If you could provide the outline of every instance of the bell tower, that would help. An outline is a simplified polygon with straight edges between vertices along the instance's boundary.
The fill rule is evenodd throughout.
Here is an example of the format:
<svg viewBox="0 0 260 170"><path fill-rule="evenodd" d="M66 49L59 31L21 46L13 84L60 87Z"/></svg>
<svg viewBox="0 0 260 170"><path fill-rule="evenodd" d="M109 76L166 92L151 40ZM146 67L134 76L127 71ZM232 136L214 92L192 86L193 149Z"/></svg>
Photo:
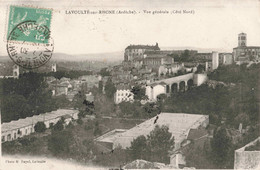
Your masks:
<svg viewBox="0 0 260 170"><path fill-rule="evenodd" d="M240 33L238 36L238 46L241 47L246 47L247 43L247 35L244 33Z"/></svg>

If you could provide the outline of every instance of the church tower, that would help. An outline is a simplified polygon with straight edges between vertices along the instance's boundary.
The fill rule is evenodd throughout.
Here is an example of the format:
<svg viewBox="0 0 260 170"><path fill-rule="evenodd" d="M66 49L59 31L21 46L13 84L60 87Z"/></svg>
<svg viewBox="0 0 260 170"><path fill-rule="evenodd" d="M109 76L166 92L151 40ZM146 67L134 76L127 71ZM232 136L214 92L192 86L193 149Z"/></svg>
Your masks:
<svg viewBox="0 0 260 170"><path fill-rule="evenodd" d="M14 65L13 68L13 77L15 78L19 78L19 66L18 65Z"/></svg>
<svg viewBox="0 0 260 170"><path fill-rule="evenodd" d="M247 43L247 35L244 33L240 33L238 36L238 46L241 47L246 47Z"/></svg>

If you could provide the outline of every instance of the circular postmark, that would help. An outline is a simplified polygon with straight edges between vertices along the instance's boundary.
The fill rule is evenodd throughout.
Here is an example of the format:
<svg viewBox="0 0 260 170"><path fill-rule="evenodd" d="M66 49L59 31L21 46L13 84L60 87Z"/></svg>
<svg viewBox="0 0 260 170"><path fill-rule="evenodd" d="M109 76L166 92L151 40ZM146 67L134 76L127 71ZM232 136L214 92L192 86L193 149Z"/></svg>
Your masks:
<svg viewBox="0 0 260 170"><path fill-rule="evenodd" d="M40 25L35 21L26 21L17 25L10 33L7 40L7 51L9 56L13 61L13 62L22 67L28 69L32 69L37 68L47 63L50 59L52 55L54 48L53 40L50 36L50 32L48 28L45 26Z"/></svg>

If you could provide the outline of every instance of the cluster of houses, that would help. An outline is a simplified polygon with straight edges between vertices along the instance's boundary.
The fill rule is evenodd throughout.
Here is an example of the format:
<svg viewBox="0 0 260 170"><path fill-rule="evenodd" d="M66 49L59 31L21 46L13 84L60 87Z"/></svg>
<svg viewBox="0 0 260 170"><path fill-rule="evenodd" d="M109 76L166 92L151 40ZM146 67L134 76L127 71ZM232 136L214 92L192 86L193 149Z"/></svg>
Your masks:
<svg viewBox="0 0 260 170"><path fill-rule="evenodd" d="M48 83L49 87L49 88L52 92L52 95L55 96L65 95L68 100L71 101L72 101L74 97L78 92L83 90L84 92L89 93L93 87L98 87L98 84L101 79L101 77L97 75L84 75L86 76L82 76L77 79L72 79L64 77L60 78L62 79L57 79L53 77L46 77L46 82Z"/></svg>
<svg viewBox="0 0 260 170"><path fill-rule="evenodd" d="M125 49L124 60L121 65L116 66L112 69L108 70L111 72L111 78L117 89L114 98L115 103L117 104L123 101L133 101L131 90L135 85L140 85L146 89L146 93L149 101L156 101L157 96L161 94L165 94L167 95L173 92L189 90L192 86L199 86L207 81L207 73L213 71L219 67L219 65L229 65L234 63L239 64L246 62L258 62L260 55L260 47L246 46L246 33L242 33L238 35L238 47L234 48L232 53L219 53L214 51L211 53L199 53L195 50L189 50L189 54L193 61L180 63L173 60L175 56L181 56L186 50L161 50L158 44L154 45L130 45ZM204 67L204 72L198 72L198 66L200 65Z"/></svg>

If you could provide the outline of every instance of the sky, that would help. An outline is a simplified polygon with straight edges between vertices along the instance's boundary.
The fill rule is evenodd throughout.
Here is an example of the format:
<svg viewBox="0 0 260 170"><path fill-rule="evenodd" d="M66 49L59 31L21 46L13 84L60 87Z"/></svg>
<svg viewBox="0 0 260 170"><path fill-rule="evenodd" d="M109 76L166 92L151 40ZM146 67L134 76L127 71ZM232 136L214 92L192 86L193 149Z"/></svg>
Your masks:
<svg viewBox="0 0 260 170"><path fill-rule="evenodd" d="M124 0L119 2L115 0L97 1L52 1L48 0L44 2L40 1L24 1L20 2L13 0L1 1L0 16L0 42L0 56L7 56L5 36L6 31L8 7L9 4L23 4L53 9L53 14L51 24L51 36L54 41L54 53L78 54L101 53L123 51L129 44L145 44L154 45L157 41L160 47L183 47L214 48L221 49L231 53L233 48L237 46L237 35L242 32L247 33L247 45L260 46L260 1L256 0L232 0L227 2L223 0L217 0L213 2L209 0L200 0L195 3L192 1L171 1L167 0L162 2L155 0L150 1ZM93 15L66 14L66 11L77 10L135 10L138 14L132 15L123 14ZM170 11L177 10L193 10L196 14L160 14L154 15L148 14L144 14L142 10L166 10Z"/></svg>

